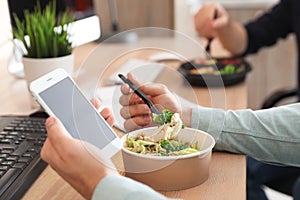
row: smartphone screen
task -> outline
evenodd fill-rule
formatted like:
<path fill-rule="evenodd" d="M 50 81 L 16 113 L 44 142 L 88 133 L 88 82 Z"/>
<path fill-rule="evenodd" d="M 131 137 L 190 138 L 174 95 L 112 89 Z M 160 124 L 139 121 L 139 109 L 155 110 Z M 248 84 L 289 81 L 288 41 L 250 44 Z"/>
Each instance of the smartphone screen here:
<path fill-rule="evenodd" d="M 70 134 L 74 137 L 88 142 L 93 144 L 101 149 L 107 145 L 117 137 L 110 127 L 105 121 L 97 112 L 74 84 L 70 78 L 67 77 L 50 87 L 43 91 L 38 94 L 47 105 L 56 117 L 58 117 L 61 121 Z"/>

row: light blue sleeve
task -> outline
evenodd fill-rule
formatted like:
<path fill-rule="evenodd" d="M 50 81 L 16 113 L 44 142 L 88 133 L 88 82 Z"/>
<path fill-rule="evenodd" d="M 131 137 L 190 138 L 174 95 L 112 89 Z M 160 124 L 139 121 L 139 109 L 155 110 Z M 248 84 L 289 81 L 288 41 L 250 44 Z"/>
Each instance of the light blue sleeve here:
<path fill-rule="evenodd" d="M 300 166 L 300 103 L 299 103 L 263 110 L 259 110 L 255 111 L 248 109 L 234 111 L 232 110 L 225 111 L 221 109 L 206 108 L 198 106 L 192 110 L 191 126 L 209 133 L 215 138 L 216 142 L 215 150 L 217 150 L 245 154 L 260 160 L 272 163 L 277 163 L 289 165 Z"/>
<path fill-rule="evenodd" d="M 104 178 L 99 182 L 94 191 L 92 198 L 92 200 L 103 200 L 101 199 L 110 200 L 163 200 L 167 200 L 168 198 L 160 194 L 149 187 L 141 183 L 135 181 L 131 179 L 118 175 L 109 175 Z"/>

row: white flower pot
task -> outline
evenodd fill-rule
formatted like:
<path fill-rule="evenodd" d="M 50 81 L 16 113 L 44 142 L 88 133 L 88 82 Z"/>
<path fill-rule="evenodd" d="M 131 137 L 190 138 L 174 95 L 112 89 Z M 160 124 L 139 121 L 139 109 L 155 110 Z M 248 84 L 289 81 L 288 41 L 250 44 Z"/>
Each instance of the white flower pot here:
<path fill-rule="evenodd" d="M 66 70 L 70 75 L 72 78 L 73 73 L 74 63 L 74 54 L 53 58 L 40 58 L 42 59 L 34 58 L 29 58 L 23 57 L 22 60 L 24 67 L 24 77 L 27 83 L 28 89 L 30 84 L 33 80 L 34 80 L 47 73 L 53 70 L 58 68 L 62 68 Z M 36 109 L 40 107 L 30 95 L 30 103 L 32 108 Z"/>
<path fill-rule="evenodd" d="M 71 76 L 73 75 L 74 61 L 74 55 L 72 54 L 70 55 L 53 58 L 40 58 L 42 59 L 36 58 L 29 58 L 23 57 L 22 60 L 24 67 L 24 75 L 28 85 L 29 87 L 30 82 L 31 82 L 41 76 L 53 70 L 58 68 L 62 68 L 66 70 Z"/>

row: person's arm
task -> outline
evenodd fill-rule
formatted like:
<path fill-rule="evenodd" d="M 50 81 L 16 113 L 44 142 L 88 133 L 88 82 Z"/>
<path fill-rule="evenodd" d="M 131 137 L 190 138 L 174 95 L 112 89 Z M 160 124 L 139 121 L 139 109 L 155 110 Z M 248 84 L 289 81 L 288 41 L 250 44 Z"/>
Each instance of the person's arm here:
<path fill-rule="evenodd" d="M 101 180 L 94 191 L 92 198 L 92 200 L 104 199 L 117 200 L 140 200 L 141 198 L 144 200 L 164 200 L 168 199 L 168 198 L 158 193 L 149 187 L 145 185 L 128 178 L 118 175 L 109 175 L 111 176 L 107 176 Z"/>
<path fill-rule="evenodd" d="M 244 26 L 231 18 L 224 8 L 218 3 L 208 3 L 204 4 L 194 17 L 194 23 L 196 31 L 202 36 L 208 38 L 218 38 L 222 44 L 225 49 L 226 49 L 234 55 L 238 55 L 243 53 L 246 49 L 248 40 L 246 30 Z M 214 12 L 217 12 L 217 17 L 218 18 L 214 19 Z"/>
<path fill-rule="evenodd" d="M 249 109 L 233 111 L 232 110 L 226 111 L 220 109 L 216 109 L 200 107 L 194 108 L 192 112 L 192 127 L 206 131 L 214 137 L 216 141 L 215 149 L 218 150 L 231 152 L 245 154 L 263 161 L 282 164 L 300 166 L 300 158 L 299 154 L 300 150 L 300 125 L 299 121 L 300 117 L 300 103 L 269 109 L 253 111 Z"/>
<path fill-rule="evenodd" d="M 273 7 L 270 11 L 266 12 L 261 16 L 245 25 L 246 30 L 248 37 L 248 43 L 247 48 L 244 54 L 248 54 L 255 53 L 263 47 L 270 46 L 274 45 L 280 38 L 286 38 L 290 32 L 294 32 L 293 27 L 293 23 L 297 23 L 293 17 L 293 8 L 292 1 L 285 0 L 281 0 L 280 2 Z"/>
<path fill-rule="evenodd" d="M 217 32 L 216 30 L 217 37 L 220 41 L 225 49 L 232 53 L 234 55 L 240 55 L 245 52 L 245 50 L 248 44 L 248 35 L 247 35 L 245 27 L 241 24 L 231 19 L 229 19 L 229 21 L 226 27 L 222 27 L 218 28 L 216 27 Z"/>
<path fill-rule="evenodd" d="M 300 103 L 270 109 L 253 111 L 248 109 L 232 111 L 233 110 L 225 111 L 221 109 L 207 108 L 199 106 L 195 106 L 192 110 L 188 108 L 182 109 L 175 103 L 177 98 L 164 87 L 160 90 L 154 89 L 160 84 L 148 84 L 141 87 L 145 94 L 149 95 L 155 104 L 160 105 L 166 109 L 171 108 L 175 108 L 175 112 L 180 112 L 187 126 L 205 131 L 212 135 L 216 141 L 215 150 L 226 151 L 243 154 L 268 162 L 280 163 L 283 164 L 300 166 L 300 156 L 298 156 L 300 151 L 300 125 L 299 121 L 300 117 Z M 122 116 L 126 116 L 125 121 L 125 125 L 132 130 L 149 125 L 151 121 L 150 111 L 147 107 L 145 103 L 141 102 L 139 98 L 132 97 L 131 93 L 124 87 L 122 89 L 123 95 L 119 101 L 123 106 L 121 112 Z M 143 120 L 148 117 L 148 120 Z"/>
<path fill-rule="evenodd" d="M 194 17 L 195 28 L 200 35 L 207 38 L 216 37 L 220 40 L 224 48 L 231 52 L 234 55 L 243 55 L 255 53 L 263 47 L 275 44 L 279 38 L 286 38 L 289 33 L 293 32 L 293 23 L 297 23 L 293 21 L 291 1 L 282 0 L 269 11 L 254 20 L 251 21 L 245 25 L 243 25 L 236 21 L 232 20 L 223 7 L 217 3 L 210 3 L 204 4 Z M 217 19 L 213 20 L 213 13 L 215 9 L 218 12 Z"/>

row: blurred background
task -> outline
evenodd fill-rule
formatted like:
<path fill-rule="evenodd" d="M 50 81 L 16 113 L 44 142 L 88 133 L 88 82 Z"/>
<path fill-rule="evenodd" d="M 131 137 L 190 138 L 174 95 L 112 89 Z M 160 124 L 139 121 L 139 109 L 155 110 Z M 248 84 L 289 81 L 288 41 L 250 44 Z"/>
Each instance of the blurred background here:
<path fill-rule="evenodd" d="M 184 1 L 180 0 L 124 0 L 120 1 L 100 0 L 75 0 L 81 9 L 83 4 L 92 4 L 94 11 L 100 18 L 101 33 L 103 37 L 110 34 L 113 28 L 112 21 L 114 23 L 117 19 L 117 31 L 121 31 L 139 27 L 152 26 L 173 29 L 192 37 L 198 37 L 194 29 L 193 16 L 203 3 L 208 2 L 208 0 L 188 0 Z M 262 49 L 259 53 L 252 56 L 248 56 L 247 59 L 252 65 L 253 69 L 247 78 L 248 80 L 248 104 L 249 108 L 256 109 L 260 108 L 266 97 L 279 88 L 289 88 L 296 87 L 296 75 L 297 73 L 295 40 L 293 35 L 283 41 L 279 41 L 277 45 L 267 49 Z M 233 18 L 241 22 L 247 22 L 269 8 L 279 0 L 217 0 L 225 7 Z M 12 37 L 10 31 L 9 13 L 7 9 L 7 0 L 0 0 L 1 17 L 0 18 L 0 46 L 9 45 L 6 41 Z M 212 48 L 212 57 L 214 51 Z"/>
<path fill-rule="evenodd" d="M 279 88 L 292 88 L 296 87 L 296 78 L 297 70 L 295 41 L 294 36 L 290 36 L 287 40 L 281 41 L 275 46 L 262 50 L 253 56 L 248 56 L 247 60 L 252 64 L 253 70 L 248 77 L 248 104 L 249 108 L 256 109 L 260 108 L 266 97 Z M 117 5 L 119 24 L 120 29 L 123 30 L 139 27 L 148 26 L 156 26 L 168 28 L 176 30 L 193 37 L 197 37 L 194 27 L 193 20 L 193 16 L 203 3 L 210 1 L 208 0 L 153 0 L 149 1 L 131 0 L 117 1 Z M 228 11 L 231 17 L 240 22 L 246 22 L 261 14 L 265 10 L 269 9 L 272 5 L 278 2 L 278 0 L 215 0 L 222 4 Z M 101 22 L 102 33 L 110 28 L 110 20 L 107 0 L 97 0 L 97 7 Z M 212 54 L 214 52 L 212 48 Z"/>

